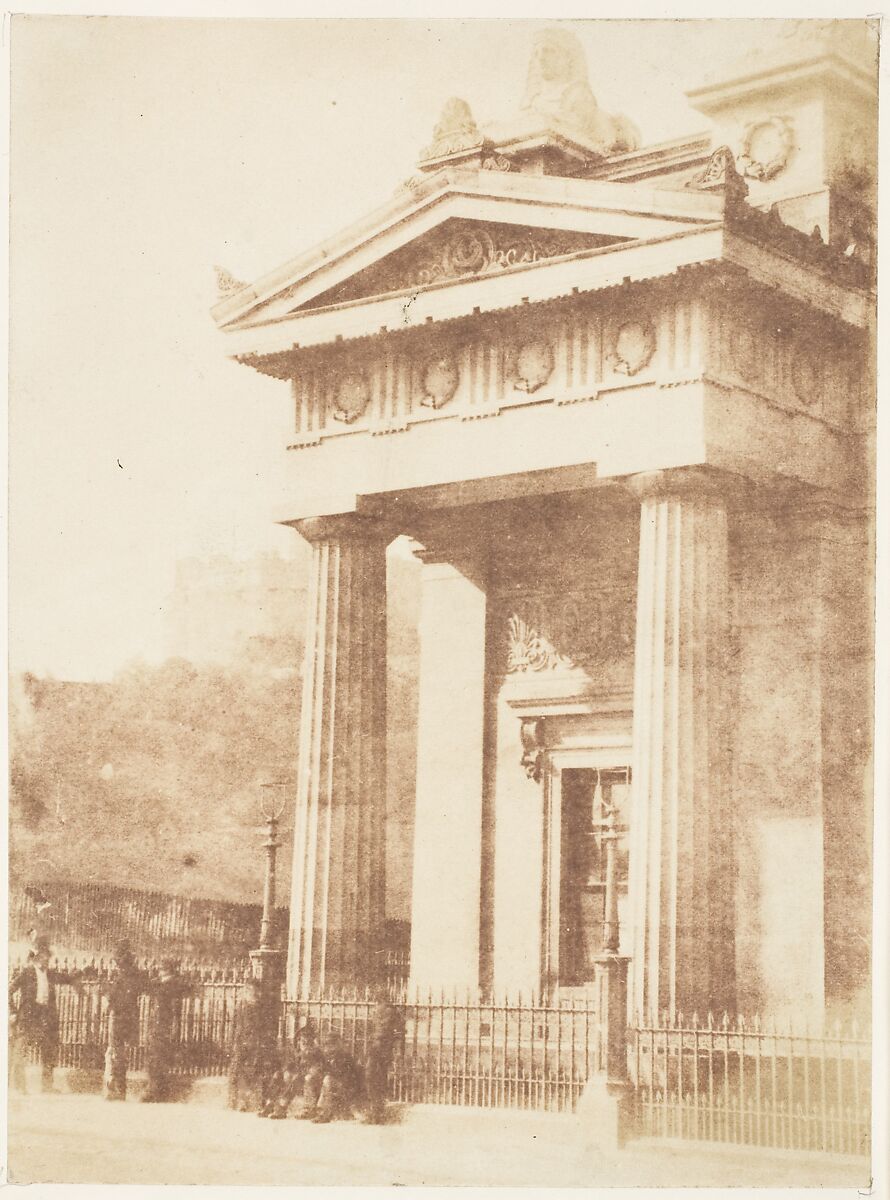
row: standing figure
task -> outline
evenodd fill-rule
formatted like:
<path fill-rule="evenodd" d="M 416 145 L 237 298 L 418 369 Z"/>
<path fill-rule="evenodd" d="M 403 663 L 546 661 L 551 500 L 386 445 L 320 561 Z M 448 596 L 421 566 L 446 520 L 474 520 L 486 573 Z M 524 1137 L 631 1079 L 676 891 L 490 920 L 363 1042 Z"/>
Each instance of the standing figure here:
<path fill-rule="evenodd" d="M 275 1065 L 270 1060 L 269 1048 L 268 1013 L 264 1003 L 261 984 L 255 977 L 246 982 L 242 1001 L 236 1013 L 230 1059 L 228 1101 L 229 1107 L 238 1111 L 260 1111 L 267 1079 L 274 1073 Z"/>
<path fill-rule="evenodd" d="M 18 1011 L 12 1007 L 12 998 L 10 998 L 8 1017 L 9 1042 L 8 1085 L 10 1090 L 23 1093 L 27 1090 L 25 1069 L 26 1045 L 22 1027 L 20 1023 Z"/>
<path fill-rule="evenodd" d="M 140 994 L 147 988 L 147 976 L 137 967 L 128 942 L 124 941 L 118 944 L 112 959 L 112 974 L 99 986 L 108 1003 L 108 1043 L 105 1059 L 105 1071 L 103 1081 L 103 1096 L 110 1101 L 126 1100 L 128 1055 L 129 1047 L 138 1042 L 139 1020 L 138 1003 Z"/>
<path fill-rule="evenodd" d="M 396 1048 L 401 1045 L 404 1035 L 404 1022 L 399 1012 L 385 997 L 381 997 L 375 1006 L 370 1022 L 365 1070 L 365 1083 L 366 1099 L 365 1122 L 375 1124 L 384 1124 L 389 1070 Z"/>
<path fill-rule="evenodd" d="M 177 970 L 172 960 L 166 959 L 161 962 L 160 975 L 149 983 L 150 1000 L 146 1056 L 148 1079 L 147 1089 L 142 1097 L 143 1102 L 160 1102 L 170 1099 L 170 1075 L 180 1038 L 180 1023 L 183 998 L 192 991 L 191 985 Z"/>
<path fill-rule="evenodd" d="M 53 1089 L 53 1072 L 58 1058 L 59 1022 L 57 999 L 57 985 L 65 983 L 78 983 L 81 972 L 64 972 L 49 968 L 51 953 L 47 938 L 36 938 L 34 948 L 29 953 L 27 965 L 15 973 L 9 984 L 8 994 L 10 1011 L 16 1017 L 11 1029 L 12 1038 L 11 1057 L 17 1055 L 17 1063 L 11 1063 L 14 1067 L 13 1083 L 24 1086 L 24 1073 L 21 1060 L 26 1048 L 34 1050 L 42 1069 L 42 1090 L 50 1093 Z"/>

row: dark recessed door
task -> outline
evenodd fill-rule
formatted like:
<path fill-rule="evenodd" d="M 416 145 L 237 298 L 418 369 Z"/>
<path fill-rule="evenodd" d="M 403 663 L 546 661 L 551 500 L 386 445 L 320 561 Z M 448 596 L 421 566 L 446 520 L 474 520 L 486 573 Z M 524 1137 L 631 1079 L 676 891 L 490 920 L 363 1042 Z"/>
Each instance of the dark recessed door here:
<path fill-rule="evenodd" d="M 626 893 L 628 856 L 627 833 L 630 775 L 627 767 L 611 768 L 566 768 L 561 771 L 559 983 L 564 986 L 578 986 L 593 982 L 595 958 L 603 953 L 603 924 L 605 912 L 606 857 L 605 835 L 610 806 L 614 806 L 620 836 L 617 845 L 617 880 L 619 895 Z"/>

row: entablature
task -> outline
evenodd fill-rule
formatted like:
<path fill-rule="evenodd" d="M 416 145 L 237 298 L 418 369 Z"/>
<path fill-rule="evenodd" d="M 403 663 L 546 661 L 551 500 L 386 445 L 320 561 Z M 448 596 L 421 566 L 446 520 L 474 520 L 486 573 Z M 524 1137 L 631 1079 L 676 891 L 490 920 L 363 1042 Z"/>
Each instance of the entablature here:
<path fill-rule="evenodd" d="M 542 305 L 522 305 L 508 313 L 480 314 L 467 319 L 291 353 L 277 361 L 275 370 L 292 381 L 296 432 L 290 448 L 301 448 L 346 435 L 402 433 L 415 425 L 447 420 L 469 421 L 494 417 L 511 408 L 545 404 L 558 406 L 595 400 L 603 394 L 647 386 L 670 387 L 701 377 L 700 307 L 693 288 L 666 279 L 646 286 L 625 284 L 604 295 L 571 297 Z"/>

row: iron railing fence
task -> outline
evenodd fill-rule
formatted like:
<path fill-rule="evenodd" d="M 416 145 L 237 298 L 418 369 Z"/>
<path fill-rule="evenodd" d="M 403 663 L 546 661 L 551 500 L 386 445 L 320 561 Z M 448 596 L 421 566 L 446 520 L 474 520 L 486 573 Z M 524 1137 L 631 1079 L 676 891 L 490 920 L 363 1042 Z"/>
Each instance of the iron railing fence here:
<path fill-rule="evenodd" d="M 175 1073 L 191 1076 L 209 1076 L 225 1074 L 227 1070 L 235 1017 L 243 982 L 231 981 L 196 982 L 192 993 L 182 997 L 172 1067 Z M 101 1070 L 108 1039 L 108 1009 L 97 982 L 88 982 L 77 988 L 66 985 L 59 986 L 57 1001 L 59 1016 L 59 1066 L 87 1070 Z M 128 1066 L 131 1071 L 144 1070 L 149 1018 L 150 996 L 142 995 L 139 999 L 138 1041 L 129 1047 Z"/>
<path fill-rule="evenodd" d="M 672 1022 L 665 1019 L 657 1025 L 637 1024 L 628 1030 L 630 1075 L 636 1098 L 637 1132 L 642 1136 L 715 1141 L 748 1145 L 860 1155 L 869 1154 L 871 1095 L 871 1052 L 869 1040 L 855 1022 L 814 1030 L 789 1023 L 783 1026 L 739 1017 L 678 1018 Z"/>
<path fill-rule="evenodd" d="M 511 1001 L 482 1003 L 429 997 L 394 1002 L 403 1027 L 390 1072 L 390 1097 L 398 1101 L 567 1111 L 574 1107 L 591 1073 L 602 1065 L 603 1039 L 596 1013 L 583 998 L 575 997 L 561 1003 L 519 998 Z M 222 1075 L 227 1069 L 236 1012 L 244 981 L 232 979 L 194 980 L 192 993 L 182 1001 L 173 1071 L 189 1075 Z M 97 981 L 89 980 L 77 986 L 59 985 L 59 1066 L 93 1070 L 101 1069 L 108 1030 L 107 1005 Z M 299 1026 L 310 1020 L 319 1036 L 335 1031 L 361 1062 L 364 1058 L 374 1000 L 366 993 L 345 993 L 308 1000 L 282 1002 L 280 1034 L 292 1039 Z M 139 1037 L 129 1051 L 130 1070 L 144 1069 L 150 997 L 139 999 Z"/>
<path fill-rule="evenodd" d="M 628 1068 L 634 1099 L 636 1135 L 861 1155 L 868 1154 L 871 1093 L 871 1051 L 867 1034 L 853 1024 L 817 1030 L 767 1025 L 757 1020 L 679 1019 L 654 1025 L 635 1024 L 628 1031 Z M 394 1101 L 565 1111 L 573 1110 L 590 1076 L 604 1068 L 604 1033 L 591 997 L 574 995 L 544 1000 L 532 997 L 497 1002 L 427 996 L 394 1001 L 403 1029 L 390 1071 L 389 1094 Z M 228 972 L 228 978 L 193 979 L 192 992 L 182 1001 L 174 1071 L 188 1076 L 225 1074 L 243 981 Z M 60 1067 L 100 1069 L 107 1040 L 107 1006 L 96 981 L 59 986 Z M 366 993 L 343 993 L 306 1000 L 283 1000 L 279 1033 L 291 1039 L 299 1026 L 310 1020 L 320 1036 L 336 1031 L 360 1062 L 364 1057 L 374 1000 Z M 144 1067 L 150 1000 L 140 998 L 139 1042 L 130 1049 L 130 1069 Z"/>
<path fill-rule="evenodd" d="M 564 1111 L 573 1109 L 591 1073 L 602 1065 L 603 1037 L 596 1013 L 583 998 L 572 997 L 562 1003 L 519 997 L 499 1003 L 427 997 L 405 998 L 395 1005 L 402 1019 L 403 1033 L 389 1073 L 390 1096 L 394 1101 Z M 366 1048 L 368 1020 L 374 1005 L 368 998 L 327 998 L 285 1002 L 285 1031 L 290 1038 L 300 1025 L 310 1020 L 320 1034 L 335 1031 L 361 1059 Z"/>

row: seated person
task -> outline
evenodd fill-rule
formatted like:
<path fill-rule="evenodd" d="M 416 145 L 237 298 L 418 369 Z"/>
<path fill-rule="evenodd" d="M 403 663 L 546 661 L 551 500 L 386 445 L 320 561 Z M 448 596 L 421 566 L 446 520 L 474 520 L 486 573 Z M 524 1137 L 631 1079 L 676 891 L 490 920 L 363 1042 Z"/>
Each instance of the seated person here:
<path fill-rule="evenodd" d="M 324 1064 L 320 1089 L 313 1109 L 305 1111 L 302 1115 L 311 1119 L 316 1123 L 325 1123 L 339 1119 L 351 1119 L 363 1093 L 361 1073 L 354 1059 L 339 1036 L 331 1031 L 325 1038 L 322 1049 Z"/>
<path fill-rule="evenodd" d="M 264 1081 L 260 1115 L 274 1119 L 282 1119 L 288 1116 L 294 1099 L 303 1091 L 303 1075 L 301 1071 L 299 1051 L 295 1045 L 286 1038 L 282 1038 L 279 1043 L 276 1069 L 269 1079 Z"/>
<path fill-rule="evenodd" d="M 309 1118 L 313 1117 L 316 1113 L 325 1073 L 325 1059 L 318 1042 L 314 1024 L 308 1021 L 296 1031 L 292 1054 L 292 1074 L 295 1087 L 294 1098 L 301 1096 L 302 1105 L 299 1116 Z"/>

